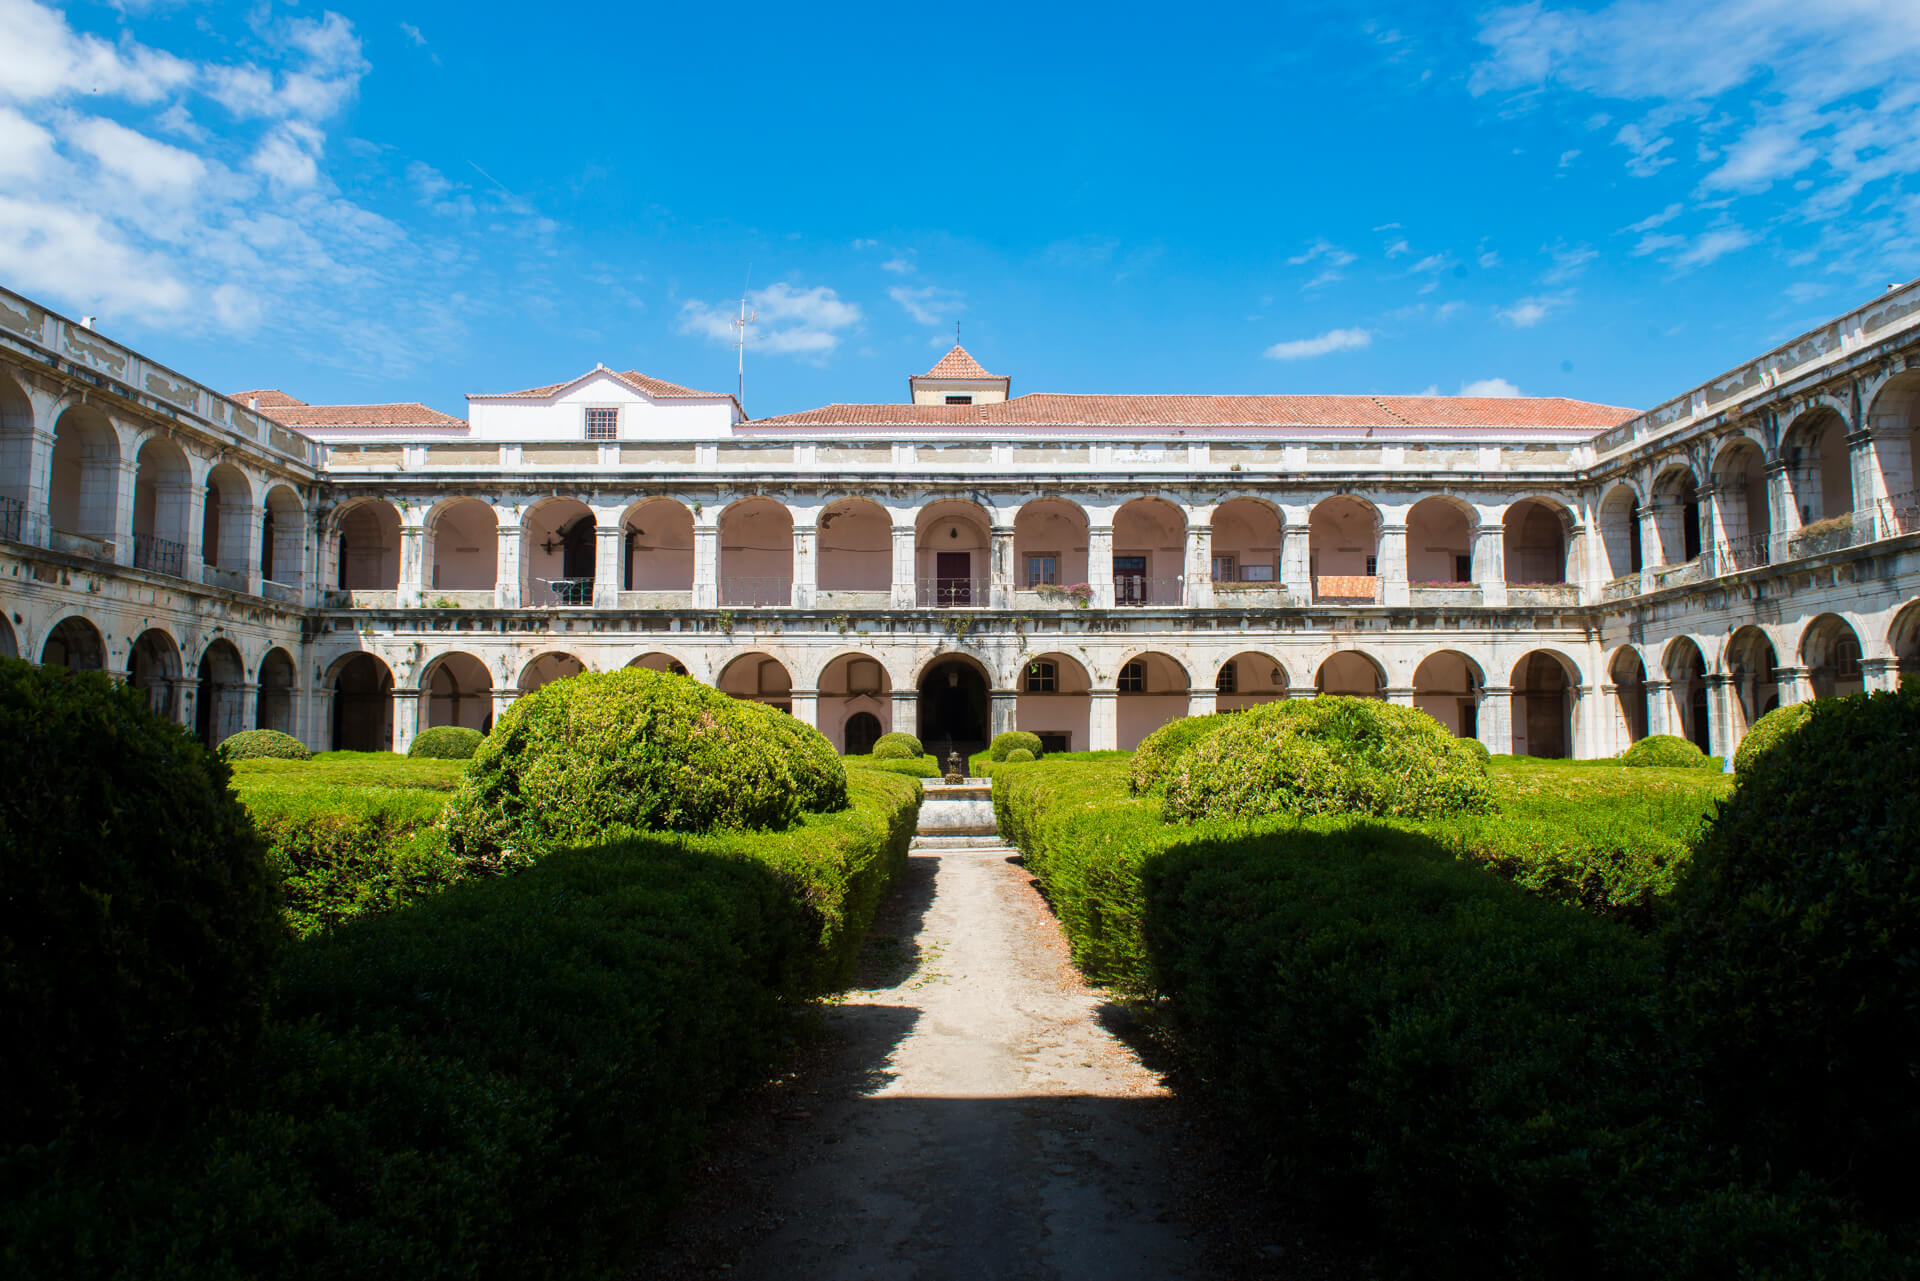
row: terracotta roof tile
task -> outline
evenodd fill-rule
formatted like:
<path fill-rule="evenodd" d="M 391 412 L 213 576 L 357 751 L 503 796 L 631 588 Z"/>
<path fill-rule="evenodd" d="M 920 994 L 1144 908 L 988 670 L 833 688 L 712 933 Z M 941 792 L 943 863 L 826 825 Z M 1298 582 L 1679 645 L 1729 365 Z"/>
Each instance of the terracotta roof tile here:
<path fill-rule="evenodd" d="M 257 401 L 258 408 L 265 409 L 293 406 L 302 406 L 308 403 L 292 397 L 277 389 L 257 389 L 229 394 L 228 398 L 242 404 L 249 404 Z"/>
<path fill-rule="evenodd" d="M 364 405 L 311 405 L 300 402 L 270 408 L 263 399 L 260 410 L 276 421 L 296 429 L 429 427 L 436 428 L 466 428 L 466 422 L 416 402 Z"/>
<path fill-rule="evenodd" d="M 675 399 L 688 398 L 709 399 L 730 398 L 731 393 L 704 392 L 649 376 L 637 370 L 617 371 L 598 367 L 570 380 L 511 392 L 473 395 L 468 399 L 544 399 L 600 373 L 606 373 L 655 399 Z"/>
<path fill-rule="evenodd" d="M 998 377 L 987 372 L 963 347 L 956 344 L 922 377 L 938 379 L 993 379 Z"/>

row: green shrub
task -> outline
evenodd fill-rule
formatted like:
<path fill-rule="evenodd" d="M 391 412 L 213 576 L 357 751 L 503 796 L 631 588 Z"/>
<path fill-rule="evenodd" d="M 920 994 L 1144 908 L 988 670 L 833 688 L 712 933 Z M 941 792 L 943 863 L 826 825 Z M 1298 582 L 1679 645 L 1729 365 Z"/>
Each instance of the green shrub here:
<path fill-rule="evenodd" d="M 297 760 L 308 760 L 312 754 L 299 739 L 279 731 L 264 729 L 252 729 L 238 732 L 224 739 L 216 750 L 221 759 L 229 762 L 258 758 L 271 758 Z"/>
<path fill-rule="evenodd" d="M 1643 931 L 1653 926 L 1656 904 L 1671 893 L 1689 857 L 1689 842 L 1654 829 L 1632 815 L 1599 810 L 1570 822 L 1517 812 L 1468 816 L 1426 824 L 1422 829 L 1455 855 L 1515 882 L 1526 890 L 1561 903 L 1628 923 Z"/>
<path fill-rule="evenodd" d="M 2 659 L 0 671 L 0 894 L 0 1143 L 42 1142 L 75 1122 L 94 1132 L 169 1119 L 182 1101 L 216 1088 L 261 1026 L 274 924 L 269 876 L 245 814 L 228 790 L 229 768 L 174 725 L 152 714 L 140 690 L 121 687 L 105 676 Z"/>
<path fill-rule="evenodd" d="M 926 754 L 919 738 L 905 732 L 893 731 L 882 735 L 876 740 L 872 754 L 876 759 L 904 759 L 921 757 Z"/>
<path fill-rule="evenodd" d="M 850 756 L 842 759 L 848 769 L 867 769 L 899 774 L 909 777 L 928 779 L 940 778 L 941 772 L 933 757 L 927 756 L 908 758 L 883 758 L 877 754 L 870 756 Z"/>
<path fill-rule="evenodd" d="M 597 843 L 654 830 L 693 832 L 733 828 L 777 830 L 791 826 L 808 810 L 831 810 L 846 804 L 846 774 L 839 757 L 818 732 L 764 706 L 734 699 L 684 678 L 634 668 L 555 681 L 515 701 L 477 752 L 447 811 L 449 849 L 460 859 L 489 865 L 530 861 L 565 846 Z"/>
<path fill-rule="evenodd" d="M 1208 715 L 1178 718 L 1167 723 L 1147 736 L 1134 751 L 1128 785 L 1136 796 L 1160 786 L 1177 761 L 1194 745 L 1227 725 L 1234 713 L 1216 712 Z"/>
<path fill-rule="evenodd" d="M 1735 753 L 1734 766 L 1736 773 L 1744 774 L 1754 768 L 1762 756 L 1795 731 L 1804 723 L 1812 708 L 1811 702 L 1777 707 L 1761 716 L 1747 731 Z"/>
<path fill-rule="evenodd" d="M 1030 753 L 1030 758 L 1036 759 L 1043 754 L 1041 742 L 1037 734 L 1016 730 L 1010 730 L 994 736 L 989 746 L 988 753 L 990 759 L 996 762 L 1006 760 L 1010 751 L 1024 749 Z"/>
<path fill-rule="evenodd" d="M 1675 918 L 1665 940 L 1679 1034 L 1691 1037 L 1703 1061 L 1702 1088 L 1728 1142 L 1737 1142 L 1753 1162 L 1842 1180 L 1863 1199 L 1889 1213 L 1907 1211 L 1904 1177 L 1920 1133 L 1920 1005 L 1913 994 L 1920 960 L 1920 760 L 1920 690 L 1821 701 L 1749 767 L 1705 834 L 1674 897 Z"/>
<path fill-rule="evenodd" d="M 447 799 L 445 792 L 411 788 L 350 788 L 323 784 L 243 794 L 280 890 L 281 911 L 288 931 L 298 938 L 321 933 L 344 922 L 395 908 L 440 891 L 464 876 L 462 864 L 448 852 L 445 834 L 439 824 Z"/>
<path fill-rule="evenodd" d="M 485 736 L 476 729 L 453 726 L 436 726 L 420 732 L 409 747 L 408 757 L 453 760 L 466 760 L 472 758 Z"/>
<path fill-rule="evenodd" d="M 1034 761 L 1036 757 L 1034 753 L 1023 747 L 1017 747 L 1008 752 L 1004 759 L 1008 763 L 1022 763 Z"/>
<path fill-rule="evenodd" d="M 1706 766 L 1709 758 L 1697 745 L 1682 737 L 1671 735 L 1650 735 L 1635 742 L 1620 757 L 1621 766 L 1633 767 L 1698 768 Z"/>
<path fill-rule="evenodd" d="M 1235 714 L 1180 756 L 1167 776 L 1163 815 L 1170 821 L 1285 814 L 1300 815 L 1335 812 L 1419 818 L 1486 809 L 1490 800 L 1487 771 L 1475 756 L 1456 748 L 1454 738 L 1427 713 L 1371 699 L 1324 696 L 1313 699 L 1278 702 Z"/>
<path fill-rule="evenodd" d="M 1491 751 L 1479 739 L 1468 737 L 1458 737 L 1456 741 L 1456 747 L 1476 757 L 1484 765 L 1491 763 Z"/>

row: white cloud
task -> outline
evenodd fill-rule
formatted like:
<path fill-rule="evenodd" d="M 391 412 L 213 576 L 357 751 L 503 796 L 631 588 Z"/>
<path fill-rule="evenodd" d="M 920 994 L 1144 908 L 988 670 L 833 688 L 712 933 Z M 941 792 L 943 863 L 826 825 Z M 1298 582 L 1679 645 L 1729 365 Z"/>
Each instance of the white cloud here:
<path fill-rule="evenodd" d="M 92 156 L 102 170 L 121 178 L 140 193 L 164 196 L 175 200 L 187 198 L 208 173 L 206 163 L 195 154 L 158 141 L 102 117 L 79 118 L 67 131 L 67 139 Z"/>
<path fill-rule="evenodd" d="M 1290 360 L 1315 357 L 1335 352 L 1362 349 L 1371 345 L 1373 335 L 1369 330 L 1354 328 L 1337 328 L 1311 338 L 1279 342 L 1267 348 L 1263 354 L 1267 359 Z"/>
<path fill-rule="evenodd" d="M 747 328 L 748 345 L 767 353 L 822 358 L 836 349 L 843 336 L 842 331 L 856 328 L 864 317 L 858 305 L 841 299 L 835 290 L 822 285 L 800 290 L 782 281 L 748 294 L 748 307 L 757 317 Z M 731 345 L 735 339 L 735 311 L 731 305 L 690 300 L 683 304 L 679 331 Z"/>
<path fill-rule="evenodd" d="M 896 274 L 911 274 L 915 269 L 911 260 L 903 256 L 896 256 L 881 263 L 881 269 Z"/>
<path fill-rule="evenodd" d="M 0 97 L 22 102 L 62 99 L 79 94 L 124 98 L 140 105 L 155 102 L 187 84 L 194 74 L 191 62 L 125 39 L 116 46 L 96 36 L 76 34 L 61 13 L 30 0 L 0 0 L 0 31 L 7 35 L 0 43 Z"/>
<path fill-rule="evenodd" d="M 1313 290 L 1343 279 L 1345 267 L 1356 261 L 1356 256 L 1349 251 L 1320 237 L 1313 241 L 1305 251 L 1287 259 L 1288 266 L 1320 265 L 1320 271 L 1302 287 L 1304 291 Z"/>
<path fill-rule="evenodd" d="M 403 21 L 398 24 L 400 30 L 413 44 L 419 47 L 425 47 L 427 42 L 419 27 Z"/>
<path fill-rule="evenodd" d="M 944 326 L 950 323 L 955 315 L 966 309 L 960 293 L 931 286 L 915 289 L 896 286 L 888 289 L 888 296 L 906 310 L 913 320 L 923 325 Z"/>
<path fill-rule="evenodd" d="M 1459 395 L 1465 397 L 1504 398 L 1519 397 L 1522 393 L 1517 386 L 1504 378 L 1493 377 L 1462 383 Z"/>
<path fill-rule="evenodd" d="M 1578 158 L 1583 152 L 1579 149 L 1570 149 L 1562 152 L 1559 157 L 1557 167 L 1563 170 L 1569 168 L 1574 160 Z"/>
<path fill-rule="evenodd" d="M 1662 210 L 1627 226 L 1622 230 L 1633 233 L 1644 233 L 1664 225 L 1679 216 L 1684 210 L 1683 204 L 1675 201 Z"/>
<path fill-rule="evenodd" d="M 254 171 L 268 178 L 276 190 L 285 191 L 313 187 L 318 180 L 319 172 L 316 152 L 322 140 L 319 130 L 296 122 L 288 122 L 272 129 L 261 142 L 248 164 Z"/>
<path fill-rule="evenodd" d="M 1450 258 L 1442 253 L 1424 257 L 1413 265 L 1410 269 L 1412 273 L 1430 273 L 1442 271 L 1448 268 L 1451 262 Z"/>
<path fill-rule="evenodd" d="M 1519 328 L 1531 328 L 1539 324 L 1570 301 L 1569 295 L 1531 295 L 1496 313 L 1500 318 Z"/>
<path fill-rule="evenodd" d="M 0 106 L 0 177 L 24 179 L 35 177 L 46 169 L 54 160 L 54 138 L 49 131 L 15 111 Z"/>
<path fill-rule="evenodd" d="M 1490 269 L 1500 265 L 1500 257 L 1497 251 L 1487 251 L 1480 254 L 1477 259 L 1477 264 L 1484 269 Z"/>
<path fill-rule="evenodd" d="M 1598 257 L 1598 251 L 1584 244 L 1570 246 L 1559 242 L 1548 249 L 1553 264 L 1541 276 L 1542 283 L 1556 286 L 1569 282 L 1583 273 L 1588 263 Z"/>
<path fill-rule="evenodd" d="M 1671 260 L 1678 267 L 1685 268 L 1706 265 L 1726 255 L 1748 247 L 1757 242 L 1758 236 L 1740 226 L 1728 226 L 1710 230 L 1701 234 L 1690 245 Z"/>

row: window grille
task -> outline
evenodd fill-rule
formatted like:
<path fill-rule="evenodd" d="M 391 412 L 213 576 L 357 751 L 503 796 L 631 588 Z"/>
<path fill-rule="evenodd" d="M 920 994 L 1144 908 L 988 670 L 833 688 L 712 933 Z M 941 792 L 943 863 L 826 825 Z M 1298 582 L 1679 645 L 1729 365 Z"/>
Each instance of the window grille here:
<path fill-rule="evenodd" d="M 974 398 L 970 395 L 947 395 L 944 402 L 948 405 L 971 405 Z"/>
<path fill-rule="evenodd" d="M 585 413 L 586 440 L 591 441 L 615 441 L 618 435 L 618 410 L 614 408 L 586 408 Z"/>
<path fill-rule="evenodd" d="M 1035 661 L 1030 663 L 1026 676 L 1025 690 L 1029 693 L 1057 693 L 1057 665 L 1049 661 Z"/>
<path fill-rule="evenodd" d="M 1120 671 L 1117 684 L 1118 693 L 1144 693 L 1146 681 L 1143 662 L 1136 660 L 1125 664 Z"/>
<path fill-rule="evenodd" d="M 1216 693 L 1221 694 L 1232 694 L 1237 693 L 1237 664 L 1230 659 L 1220 670 L 1216 680 Z"/>

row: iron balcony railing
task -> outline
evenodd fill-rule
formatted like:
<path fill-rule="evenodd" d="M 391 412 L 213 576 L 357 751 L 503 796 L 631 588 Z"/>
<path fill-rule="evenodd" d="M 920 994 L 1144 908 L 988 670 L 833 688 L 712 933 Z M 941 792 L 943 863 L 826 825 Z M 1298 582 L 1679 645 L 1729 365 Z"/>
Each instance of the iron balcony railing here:
<path fill-rule="evenodd" d="M 1770 534 L 1760 533 L 1729 540 L 1718 545 L 1715 553 L 1720 573 L 1730 573 L 1763 567 L 1771 563 L 1772 555 Z"/>
<path fill-rule="evenodd" d="M 1113 580 L 1115 606 L 1176 606 L 1184 603 L 1184 577 L 1151 577 L 1131 575 L 1116 575 Z"/>
<path fill-rule="evenodd" d="M 723 576 L 718 583 L 718 597 L 720 606 L 752 608 L 788 606 L 792 603 L 793 590 L 791 578 L 772 576 Z"/>
<path fill-rule="evenodd" d="M 548 579 L 535 577 L 527 604 L 533 607 L 576 607 L 593 605 L 594 577 L 558 578 Z"/>
<path fill-rule="evenodd" d="M 22 501 L 9 497 L 0 497 L 0 539 L 18 542 L 29 542 L 39 546 L 44 537 L 35 537 L 40 524 Z"/>
<path fill-rule="evenodd" d="M 133 564 L 135 568 L 183 579 L 186 548 L 184 544 L 149 534 L 134 533 L 133 538 Z"/>
<path fill-rule="evenodd" d="M 990 602 L 990 585 L 988 580 L 965 577 L 935 577 L 916 579 L 916 602 L 919 608 L 944 608 L 987 607 Z"/>

